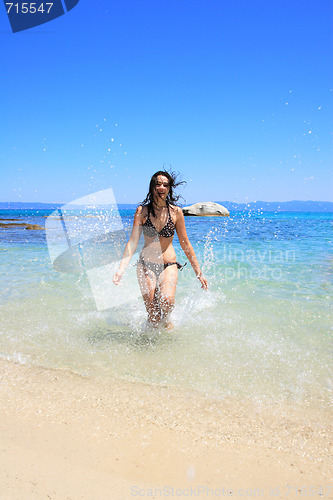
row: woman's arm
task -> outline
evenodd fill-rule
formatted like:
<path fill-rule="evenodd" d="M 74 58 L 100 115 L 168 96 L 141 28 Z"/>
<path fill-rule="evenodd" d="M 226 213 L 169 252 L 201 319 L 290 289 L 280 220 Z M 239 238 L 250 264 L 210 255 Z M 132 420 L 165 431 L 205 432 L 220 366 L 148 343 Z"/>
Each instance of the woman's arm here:
<path fill-rule="evenodd" d="M 132 232 L 129 240 L 126 245 L 118 270 L 115 274 L 113 278 L 113 282 L 117 285 L 119 285 L 122 276 L 132 256 L 136 250 L 141 235 L 142 229 L 141 218 L 142 210 L 142 206 L 139 206 L 136 210 L 133 223 Z"/>
<path fill-rule="evenodd" d="M 208 283 L 206 279 L 201 272 L 200 266 L 192 246 L 187 235 L 185 224 L 184 216 L 181 208 L 177 207 L 176 231 L 180 242 L 181 247 L 190 262 L 193 269 L 197 277 L 201 283 L 202 288 L 207 289 L 208 287 Z"/>

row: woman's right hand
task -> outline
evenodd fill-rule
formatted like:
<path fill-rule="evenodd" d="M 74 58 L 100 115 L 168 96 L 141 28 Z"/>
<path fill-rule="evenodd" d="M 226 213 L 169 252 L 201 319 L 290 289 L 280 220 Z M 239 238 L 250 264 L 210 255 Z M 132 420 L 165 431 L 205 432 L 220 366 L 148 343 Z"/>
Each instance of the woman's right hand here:
<path fill-rule="evenodd" d="M 113 283 L 117 285 L 118 285 L 122 284 L 120 282 L 122 277 L 122 273 L 118 271 L 114 274 L 113 279 Z"/>

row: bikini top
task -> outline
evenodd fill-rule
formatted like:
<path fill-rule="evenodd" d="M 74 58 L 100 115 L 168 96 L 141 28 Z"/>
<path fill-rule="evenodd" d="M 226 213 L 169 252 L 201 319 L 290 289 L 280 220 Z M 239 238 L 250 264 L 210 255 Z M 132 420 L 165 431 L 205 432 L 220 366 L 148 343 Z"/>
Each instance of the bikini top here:
<path fill-rule="evenodd" d="M 169 214 L 168 219 L 165 225 L 160 232 L 157 231 L 150 218 L 150 212 L 148 208 L 148 213 L 147 218 L 144 224 L 143 225 L 143 234 L 148 237 L 154 237 L 156 238 L 161 237 L 168 238 L 173 237 L 175 230 L 175 225 L 172 219 L 170 212 L 169 206 L 168 205 L 168 210 Z"/>

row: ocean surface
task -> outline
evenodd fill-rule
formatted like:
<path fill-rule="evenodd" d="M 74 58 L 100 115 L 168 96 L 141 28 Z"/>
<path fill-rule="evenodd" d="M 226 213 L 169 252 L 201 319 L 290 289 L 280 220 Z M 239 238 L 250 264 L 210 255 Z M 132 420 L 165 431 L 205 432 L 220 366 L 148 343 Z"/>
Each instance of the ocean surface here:
<path fill-rule="evenodd" d="M 259 403 L 290 403 L 327 409 L 332 401 L 332 268 L 332 213 L 268 212 L 233 212 L 230 217 L 186 218 L 187 232 L 209 283 L 208 292 L 202 290 L 189 263 L 179 274 L 175 309 L 173 313 L 174 329 L 170 332 L 149 329 L 146 324 L 146 313 L 140 294 L 133 295 L 134 299 L 100 310 L 87 272 L 66 272 L 52 265 L 46 238 L 47 230 L 28 230 L 21 228 L 0 228 L 0 355 L 3 359 L 28 364 L 71 371 L 87 377 L 119 378 L 196 390 L 216 398 L 234 397 Z M 12 218 L 43 226 L 52 210 L 26 210 L 22 209 L 1 210 L 0 219 Z M 124 226 L 130 228 L 134 213 L 134 208 L 121 208 L 120 213 Z M 174 243 L 178 261 L 185 263 L 186 259 L 175 236 Z M 137 287 L 133 265 L 128 275 L 132 287 Z"/>

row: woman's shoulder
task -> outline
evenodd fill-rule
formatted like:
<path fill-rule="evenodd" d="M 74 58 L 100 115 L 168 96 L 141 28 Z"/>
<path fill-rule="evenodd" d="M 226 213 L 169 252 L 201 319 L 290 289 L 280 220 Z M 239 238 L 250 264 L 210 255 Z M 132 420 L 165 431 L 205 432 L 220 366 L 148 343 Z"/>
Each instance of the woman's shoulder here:
<path fill-rule="evenodd" d="M 146 217 L 148 212 L 148 205 L 139 205 L 136 209 L 136 215 L 144 217 Z"/>
<path fill-rule="evenodd" d="M 148 205 L 138 205 L 136 209 L 137 214 L 138 213 L 141 213 L 146 210 L 148 209 Z"/>
<path fill-rule="evenodd" d="M 180 221 L 183 216 L 183 213 L 181 207 L 174 205 L 169 204 L 169 210 L 175 225 L 176 224 Z"/>
<path fill-rule="evenodd" d="M 177 215 L 182 213 L 182 211 L 181 207 L 180 207 L 176 205 L 169 204 L 169 207 L 173 214 Z"/>

